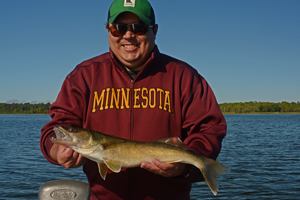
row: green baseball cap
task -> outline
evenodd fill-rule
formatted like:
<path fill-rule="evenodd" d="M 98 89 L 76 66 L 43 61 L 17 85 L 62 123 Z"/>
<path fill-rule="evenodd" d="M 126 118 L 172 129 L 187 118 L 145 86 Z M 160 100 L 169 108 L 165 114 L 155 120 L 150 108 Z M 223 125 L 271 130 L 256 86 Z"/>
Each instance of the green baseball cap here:
<path fill-rule="evenodd" d="M 155 24 L 155 17 L 153 9 L 149 2 L 146 0 L 114 0 L 114 2 L 112 3 L 108 12 L 108 22 L 113 23 L 115 19 L 116 19 L 118 15 L 124 12 L 131 12 L 135 14 L 140 17 L 142 21 L 146 24 Z"/>

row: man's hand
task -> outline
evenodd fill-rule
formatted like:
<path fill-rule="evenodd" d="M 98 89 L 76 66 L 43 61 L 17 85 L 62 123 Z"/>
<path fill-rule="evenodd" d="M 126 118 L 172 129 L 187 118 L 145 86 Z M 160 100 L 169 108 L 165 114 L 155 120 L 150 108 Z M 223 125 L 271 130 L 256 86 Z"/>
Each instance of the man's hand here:
<path fill-rule="evenodd" d="M 156 174 L 163 175 L 161 176 L 168 177 L 176 177 L 184 175 L 188 173 L 190 169 L 190 166 L 186 164 L 182 163 L 168 163 L 160 162 L 160 161 L 156 159 L 152 159 L 153 164 L 151 163 L 145 162 L 141 163 L 140 167 Z"/>
<path fill-rule="evenodd" d="M 50 156 L 51 156 L 53 160 L 57 161 L 59 164 L 66 168 L 76 168 L 81 166 L 85 164 L 86 160 L 86 158 L 85 158 L 80 154 L 68 147 L 61 145 L 54 144 L 50 150 Z"/>

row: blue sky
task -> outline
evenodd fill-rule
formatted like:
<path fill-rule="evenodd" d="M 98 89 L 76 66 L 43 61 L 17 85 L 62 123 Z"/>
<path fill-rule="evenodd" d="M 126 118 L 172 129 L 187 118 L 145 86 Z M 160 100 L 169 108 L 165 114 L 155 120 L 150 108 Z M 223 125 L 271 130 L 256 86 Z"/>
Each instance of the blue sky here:
<path fill-rule="evenodd" d="M 161 52 L 185 61 L 194 67 L 208 82 L 211 86 L 219 103 L 230 102 L 266 101 L 273 102 L 287 101 L 292 102 L 300 101 L 300 0 L 189 0 L 185 1 L 163 0 L 149 0 L 154 8 L 159 29 L 156 42 Z M 112 1 L 108 0 L 90 0 L 86 1 L 78 0 L 0 0 L 0 103 L 15 99 L 19 102 L 32 102 L 55 101 L 57 95 L 64 79 L 75 66 L 83 61 L 108 51 L 107 33 L 105 27 L 108 9 Z"/>

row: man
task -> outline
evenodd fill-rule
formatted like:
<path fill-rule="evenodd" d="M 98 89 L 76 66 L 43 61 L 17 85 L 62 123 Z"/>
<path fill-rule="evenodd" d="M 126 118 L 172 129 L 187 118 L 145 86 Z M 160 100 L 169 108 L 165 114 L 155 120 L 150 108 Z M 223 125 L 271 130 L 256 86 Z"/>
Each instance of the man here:
<path fill-rule="evenodd" d="M 226 133 L 226 122 L 219 108 L 212 91 L 206 81 L 189 65 L 179 60 L 160 53 L 155 43 L 155 39 L 158 28 L 153 10 L 148 0 L 115 0 L 109 10 L 107 28 L 110 52 L 83 62 L 76 67 L 66 78 L 56 101 L 51 105 L 50 112 L 52 119 L 41 131 L 41 151 L 50 163 L 62 165 L 67 168 L 79 167 L 83 165 L 83 169 L 87 176 L 91 191 L 91 199 L 188 199 L 191 188 L 191 183 L 203 180 L 200 172 L 197 168 L 181 163 L 172 164 L 163 163 L 153 157 L 153 163 L 143 162 L 140 167 L 127 169 L 123 168 L 119 174 L 109 171 L 105 181 L 100 177 L 96 163 L 83 157 L 69 148 L 51 143 L 48 138 L 55 137 L 53 126 L 76 126 L 94 130 L 126 139 L 141 141 L 154 141 L 162 138 L 173 137 L 179 137 L 189 146 L 189 150 L 199 155 L 216 159 L 221 149 L 221 143 Z"/>

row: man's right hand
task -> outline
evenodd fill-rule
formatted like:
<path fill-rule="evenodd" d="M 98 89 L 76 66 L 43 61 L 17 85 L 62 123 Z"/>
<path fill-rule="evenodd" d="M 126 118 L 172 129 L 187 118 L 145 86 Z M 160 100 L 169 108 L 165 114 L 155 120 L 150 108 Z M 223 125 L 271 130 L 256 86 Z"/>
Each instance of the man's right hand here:
<path fill-rule="evenodd" d="M 50 150 L 50 155 L 52 159 L 56 161 L 61 165 L 66 168 L 76 168 L 81 166 L 85 164 L 86 160 L 86 158 L 82 156 L 82 155 L 70 148 L 62 145 L 54 144 Z"/>

